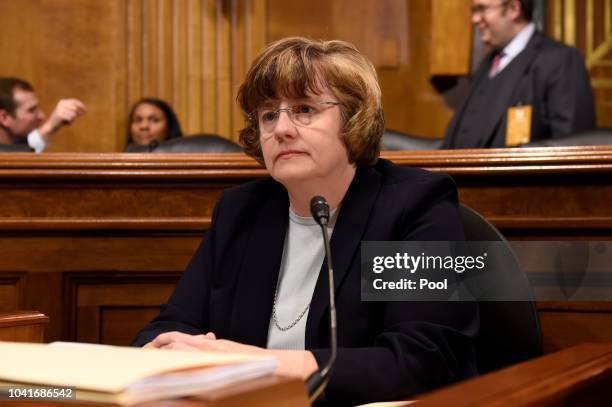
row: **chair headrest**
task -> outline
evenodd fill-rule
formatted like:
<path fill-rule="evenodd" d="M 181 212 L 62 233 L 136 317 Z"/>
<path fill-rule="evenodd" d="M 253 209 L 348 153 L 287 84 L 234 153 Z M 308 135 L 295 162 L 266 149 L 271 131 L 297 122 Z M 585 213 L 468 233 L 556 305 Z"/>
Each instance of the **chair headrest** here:
<path fill-rule="evenodd" d="M 387 129 L 383 135 L 381 149 L 388 151 L 411 150 L 433 150 L 441 148 L 443 141 L 442 139 L 435 139 L 406 134 Z"/>
<path fill-rule="evenodd" d="M 127 145 L 124 151 L 128 153 L 145 153 L 152 152 L 158 145 L 159 147 L 159 143 L 156 139 L 150 142 L 150 143 L 142 145 L 133 143 Z"/>
<path fill-rule="evenodd" d="M 33 149 L 28 146 L 30 145 L 23 143 L 19 143 L 21 144 L 15 144 L 11 145 L 7 144 L 0 144 L 0 152 L 33 152 Z"/>
<path fill-rule="evenodd" d="M 600 128 L 587 131 L 564 137 L 541 140 L 539 140 L 522 145 L 521 147 L 545 147 L 568 146 L 581 146 L 604 145 L 612 145 L 612 129 Z"/>
<path fill-rule="evenodd" d="M 217 135 L 207 134 L 189 136 L 176 138 L 160 143 L 156 140 L 151 141 L 150 143 L 145 145 L 131 144 L 126 147 L 125 152 L 136 153 L 144 153 L 148 152 L 159 153 L 183 153 L 202 152 L 217 153 L 242 152 L 243 150 L 240 145 Z"/>
<path fill-rule="evenodd" d="M 242 148 L 237 144 L 229 140 L 219 136 L 210 134 L 203 134 L 172 139 L 161 144 L 156 148 L 151 151 L 155 153 L 179 153 L 202 152 L 216 153 L 243 152 Z"/>

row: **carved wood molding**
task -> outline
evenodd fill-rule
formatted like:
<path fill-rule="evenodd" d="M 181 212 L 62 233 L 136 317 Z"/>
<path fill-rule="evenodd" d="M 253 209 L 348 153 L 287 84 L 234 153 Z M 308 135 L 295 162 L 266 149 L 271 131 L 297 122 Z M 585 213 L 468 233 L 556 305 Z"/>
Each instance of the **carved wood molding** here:
<path fill-rule="evenodd" d="M 67 335 L 72 340 L 85 340 L 102 343 L 102 314 L 105 308 L 134 309 L 149 307 L 157 307 L 167 299 L 168 292 L 161 298 L 150 298 L 150 292 L 145 295 L 138 296 L 137 293 L 140 287 L 165 286 L 170 293 L 180 276 L 180 272 L 165 271 L 153 273 L 149 272 L 126 272 L 100 271 L 99 272 L 71 273 L 64 273 L 64 302 L 65 312 L 68 316 Z"/>
<path fill-rule="evenodd" d="M 3 233 L 24 232 L 77 233 L 84 234 L 102 231 L 122 234 L 137 231 L 148 233 L 199 233 L 209 228 L 212 209 L 222 189 L 267 176 L 266 169 L 244 154 L 86 154 L 62 153 L 41 155 L 23 154 L 6 154 L 0 164 L 0 187 L 4 189 L 0 205 L 0 229 Z M 569 230 L 600 234 L 612 229 L 612 214 L 606 201 L 612 194 L 612 147 L 605 146 L 520 149 L 452 150 L 385 152 L 381 156 L 404 166 L 420 167 L 450 174 L 458 184 L 461 201 L 479 211 L 503 231 L 513 230 L 519 233 L 542 230 L 564 233 Z"/>
<path fill-rule="evenodd" d="M 3 272 L 0 276 L 0 284 L 7 285 L 14 285 L 18 284 L 25 274 L 24 272 L 19 273 L 9 272 Z"/>
<path fill-rule="evenodd" d="M 49 322 L 49 318 L 41 312 L 37 311 L 15 311 L 13 312 L 0 312 L 0 328 L 26 325 L 45 324 Z"/>
<path fill-rule="evenodd" d="M 574 312 L 591 313 L 595 312 L 606 313 L 612 313 L 612 302 L 606 301 L 591 301 L 587 302 L 579 301 L 538 301 L 536 304 L 539 312 L 545 311 L 566 312 Z"/>
<path fill-rule="evenodd" d="M 73 232 L 104 231 L 108 232 L 139 231 L 153 233 L 158 232 L 162 233 L 179 232 L 193 232 L 198 236 L 210 227 L 211 217 L 154 218 L 150 219 L 142 218 L 138 219 L 118 218 L 66 218 L 62 219 L 36 218 L 31 217 L 22 219 L 0 218 L 0 230 L 4 232 L 11 231 L 43 231 L 64 232 Z"/>
<path fill-rule="evenodd" d="M 266 170 L 251 158 L 239 153 L 211 154 L 128 154 L 112 153 L 90 154 L 66 153 L 46 154 L 41 156 L 24 153 L 6 154 L 0 164 L 0 180 L 8 178 L 26 178 L 39 177 L 43 179 L 56 178 L 65 179 L 111 178 L 166 179 L 173 182 L 179 179 L 203 179 L 207 178 L 230 179 L 260 178 L 267 174 Z M 597 171 L 608 172 L 612 170 L 612 146 L 590 146 L 586 147 L 549 147 L 524 149 L 448 150 L 385 152 L 380 156 L 389 159 L 400 165 L 420 167 L 435 171 L 447 172 L 451 175 L 460 174 L 486 175 L 491 173 L 542 174 L 565 172 L 590 172 Z"/>

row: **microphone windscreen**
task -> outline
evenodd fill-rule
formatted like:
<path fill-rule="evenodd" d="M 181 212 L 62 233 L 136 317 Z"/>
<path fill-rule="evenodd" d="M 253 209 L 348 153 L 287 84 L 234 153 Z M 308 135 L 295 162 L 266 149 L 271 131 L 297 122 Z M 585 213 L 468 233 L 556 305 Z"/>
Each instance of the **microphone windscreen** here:
<path fill-rule="evenodd" d="M 326 224 L 329 219 L 329 206 L 325 198 L 321 196 L 314 196 L 310 202 L 310 210 L 313 217 L 317 223 L 322 224 Z"/>

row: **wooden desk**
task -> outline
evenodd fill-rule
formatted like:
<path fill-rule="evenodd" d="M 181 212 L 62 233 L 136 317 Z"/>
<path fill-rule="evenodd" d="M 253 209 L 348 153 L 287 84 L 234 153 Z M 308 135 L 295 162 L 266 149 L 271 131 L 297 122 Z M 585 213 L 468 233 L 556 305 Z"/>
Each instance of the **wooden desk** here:
<path fill-rule="evenodd" d="M 612 344 L 584 344 L 577 347 L 571 348 L 457 384 L 415 397 L 419 402 L 415 405 L 420 407 L 445 406 L 464 407 L 481 406 L 547 406 L 607 406 L 612 397 Z M 308 406 L 303 381 L 272 377 L 262 379 L 211 394 L 205 398 L 162 401 L 146 404 L 154 407 L 237 406 Z M 15 406 L 52 406 L 67 405 L 60 403 L 21 403 Z M 69 405 L 82 405 L 78 403 Z"/>
<path fill-rule="evenodd" d="M 203 396 L 143 403 L 134 405 L 134 407 L 247 407 L 267 407 L 271 406 L 286 407 L 305 407 L 310 406 L 303 380 L 271 376 L 250 381 L 224 389 L 210 392 Z M 18 401 L 14 402 L 6 401 L 0 401 L 3 406 L 13 405 L 17 407 L 42 406 L 54 407 L 63 406 L 80 406 L 87 407 L 98 406 L 102 407 L 113 405 L 100 403 L 82 402 L 75 400 L 70 402 L 48 401 Z"/>
<path fill-rule="evenodd" d="M 0 310 L 39 309 L 52 318 L 45 340 L 74 340 L 126 345 L 140 327 L 157 313 L 159 304 L 167 299 L 203 234 L 209 226 L 213 206 L 223 189 L 265 176 L 266 172 L 256 162 L 241 154 L 34 154 L 12 153 L 1 155 L 0 167 Z M 394 152 L 382 154 L 400 165 L 421 167 L 450 174 L 458 184 L 461 200 L 484 215 L 512 239 L 612 239 L 612 147 L 565 147 L 561 148 Z M 612 306 L 608 303 L 561 304 L 540 304 L 547 350 L 551 351 L 585 341 L 612 341 Z M 556 340 L 569 331 L 574 335 L 567 340 Z"/>
<path fill-rule="evenodd" d="M 442 406 L 517 406 L 600 406 L 609 405 L 612 398 L 612 344 L 584 344 L 579 346 L 529 361 L 423 395 L 417 405 L 421 407 Z"/>
<path fill-rule="evenodd" d="M 44 328 L 49 321 L 48 317 L 37 311 L 15 311 L 13 312 L 0 312 L 0 341 L 29 342 L 36 342 L 43 343 Z"/>

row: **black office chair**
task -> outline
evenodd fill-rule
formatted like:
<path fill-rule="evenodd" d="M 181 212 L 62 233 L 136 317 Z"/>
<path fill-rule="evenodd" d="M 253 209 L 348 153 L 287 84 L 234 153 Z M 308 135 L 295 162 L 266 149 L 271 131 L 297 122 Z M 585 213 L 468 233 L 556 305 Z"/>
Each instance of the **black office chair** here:
<path fill-rule="evenodd" d="M 534 141 L 520 146 L 523 147 L 547 147 L 570 146 L 583 146 L 606 145 L 612 145 L 612 129 L 606 128 L 600 128 L 587 131 L 564 137 L 541 140 Z"/>
<path fill-rule="evenodd" d="M 196 135 L 172 139 L 160 144 L 151 151 L 154 153 L 189 153 L 198 152 L 219 153 L 242 152 L 241 146 L 227 139 L 217 135 L 207 134 L 199 134 L 201 135 Z"/>
<path fill-rule="evenodd" d="M 524 361 L 542 355 L 542 340 L 538 314 L 534 303 L 530 301 L 481 301 L 479 305 L 480 321 L 480 331 L 476 344 L 477 366 L 481 374 Z M 460 214 L 465 233 L 466 241 L 501 241 L 506 243 L 510 256 L 505 256 L 504 272 L 521 274 L 512 278 L 512 284 L 521 284 L 520 289 L 531 291 L 528 282 L 506 240 L 498 230 L 478 213 L 464 205 L 460 205 Z"/>
<path fill-rule="evenodd" d="M 241 146 L 229 140 L 217 135 L 209 134 L 201 134 L 197 135 L 175 138 L 161 143 L 155 139 L 148 144 L 144 145 L 131 144 L 126 147 L 125 152 L 134 153 L 145 153 L 149 152 L 156 153 L 195 153 L 199 152 L 218 153 L 243 152 L 243 150 Z"/>
<path fill-rule="evenodd" d="M 390 129 L 386 129 L 383 135 L 381 149 L 384 151 L 417 150 L 433 150 L 441 148 L 443 141 L 442 139 L 435 139 L 422 137 L 398 132 Z"/>
<path fill-rule="evenodd" d="M 0 144 L 0 152 L 31 152 L 35 151 L 31 148 L 30 148 L 28 144 L 16 144 L 12 145 Z"/>
<path fill-rule="evenodd" d="M 148 153 L 153 151 L 159 144 L 158 140 L 154 140 L 150 142 L 151 143 L 141 145 L 139 144 L 132 143 L 127 145 L 124 151 L 124 152 L 131 153 Z"/>

